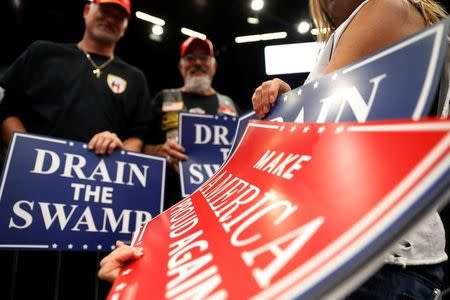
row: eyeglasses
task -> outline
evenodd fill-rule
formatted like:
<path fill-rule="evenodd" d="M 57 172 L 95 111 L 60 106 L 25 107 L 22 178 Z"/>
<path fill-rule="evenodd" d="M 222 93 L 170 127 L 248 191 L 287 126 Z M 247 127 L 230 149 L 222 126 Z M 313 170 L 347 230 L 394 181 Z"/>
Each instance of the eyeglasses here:
<path fill-rule="evenodd" d="M 183 59 L 190 63 L 194 62 L 198 59 L 199 60 L 203 63 L 209 62 L 211 56 L 204 54 L 196 55 L 190 54 L 188 54 L 184 56 Z"/>

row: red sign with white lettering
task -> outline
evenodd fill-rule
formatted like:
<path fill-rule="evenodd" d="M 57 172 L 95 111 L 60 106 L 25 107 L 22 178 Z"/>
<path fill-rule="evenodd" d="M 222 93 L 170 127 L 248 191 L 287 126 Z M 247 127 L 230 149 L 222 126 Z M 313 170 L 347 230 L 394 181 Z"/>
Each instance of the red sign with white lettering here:
<path fill-rule="evenodd" d="M 396 122 L 321 124 L 279 123 L 256 121 L 251 122 L 237 150 L 220 171 L 194 193 L 148 223 L 134 234 L 133 245 L 145 248 L 143 257 L 125 266 L 111 289 L 109 299 L 180 299 L 195 298 L 264 299 L 278 297 L 297 297 L 314 299 L 337 292 L 341 283 L 357 273 L 363 279 L 360 271 L 378 256 L 414 222 L 437 204 L 440 196 L 447 190 L 450 178 L 450 121 Z"/>

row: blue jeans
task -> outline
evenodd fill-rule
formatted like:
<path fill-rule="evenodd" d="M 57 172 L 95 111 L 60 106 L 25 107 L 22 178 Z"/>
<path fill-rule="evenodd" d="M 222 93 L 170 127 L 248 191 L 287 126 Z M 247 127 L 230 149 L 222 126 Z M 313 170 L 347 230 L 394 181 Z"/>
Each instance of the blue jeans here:
<path fill-rule="evenodd" d="M 391 300 L 389 299 L 408 300 L 437 299 L 440 294 L 440 290 L 443 286 L 444 274 L 442 263 L 433 265 L 408 266 L 404 269 L 400 266 L 390 265 L 386 265 L 371 277 L 356 290 L 345 299 L 351 300 L 356 299 L 373 300 Z"/>

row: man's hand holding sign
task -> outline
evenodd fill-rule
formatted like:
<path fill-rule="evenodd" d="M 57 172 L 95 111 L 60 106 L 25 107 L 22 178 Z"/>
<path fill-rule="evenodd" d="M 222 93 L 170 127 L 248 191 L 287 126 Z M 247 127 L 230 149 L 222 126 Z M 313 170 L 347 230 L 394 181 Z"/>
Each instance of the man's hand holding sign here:
<path fill-rule="evenodd" d="M 184 146 L 186 152 L 189 156 L 189 160 L 181 161 L 179 165 L 180 169 L 181 190 L 183 196 L 187 196 L 193 192 L 203 183 L 216 173 L 224 161 L 227 159 L 236 129 L 237 121 L 235 117 L 191 114 L 185 113 L 180 113 L 180 144 Z"/>
<path fill-rule="evenodd" d="M 165 163 L 164 159 L 133 152 L 115 151 L 106 156 L 97 154 L 87 149 L 90 146 L 82 143 L 27 134 L 16 133 L 13 137 L 7 158 L 0 188 L 0 248 L 15 248 L 88 251 L 109 250 L 117 239 L 129 239 L 129 234 L 162 211 Z M 50 186 L 51 189 L 41 188 Z"/>

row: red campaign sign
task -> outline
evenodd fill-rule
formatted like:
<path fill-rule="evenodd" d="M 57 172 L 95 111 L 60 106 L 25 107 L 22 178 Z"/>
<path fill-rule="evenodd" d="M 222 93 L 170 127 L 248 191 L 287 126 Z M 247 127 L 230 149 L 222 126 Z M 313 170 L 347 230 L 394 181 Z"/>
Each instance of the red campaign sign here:
<path fill-rule="evenodd" d="M 133 245 L 144 248 L 144 256 L 125 266 L 111 289 L 108 299 L 172 299 L 203 298 L 226 299 L 258 299 L 296 297 L 304 299 L 317 299 L 327 295 L 342 296 L 374 271 L 374 265 L 380 266 L 384 252 L 406 229 L 436 206 L 448 190 L 450 178 L 450 121 L 393 122 L 322 124 L 305 124 L 252 121 L 235 153 L 214 176 L 194 193 L 148 223 L 133 235 Z M 368 266 L 370 271 L 362 272 Z"/>

